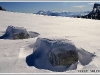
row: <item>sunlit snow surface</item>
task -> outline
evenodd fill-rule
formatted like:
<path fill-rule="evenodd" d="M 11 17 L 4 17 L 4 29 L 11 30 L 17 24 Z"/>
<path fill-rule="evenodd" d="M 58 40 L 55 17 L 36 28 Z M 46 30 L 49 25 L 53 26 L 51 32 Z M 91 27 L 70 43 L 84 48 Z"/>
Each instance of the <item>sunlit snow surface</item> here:
<path fill-rule="evenodd" d="M 77 65 L 77 69 L 75 70 L 71 70 L 63 72 L 63 73 L 67 72 L 68 73 L 81 73 L 77 70 L 89 70 L 90 73 L 90 70 L 99 70 L 100 68 L 100 31 L 100 24 L 99 20 L 83 19 L 77 18 L 59 17 L 44 16 L 40 15 L 20 13 L 6 12 L 0 11 L 0 36 L 2 36 L 5 32 L 6 28 L 10 25 L 12 25 L 18 27 L 25 27 L 28 31 L 32 31 L 40 34 L 40 35 L 34 38 L 19 40 L 1 39 L 0 40 L 0 73 L 57 73 L 59 72 L 55 72 L 48 70 L 35 68 L 33 65 L 33 67 L 29 67 L 25 61 L 27 56 L 33 53 L 34 46 L 34 42 L 35 44 L 37 38 L 39 37 L 53 39 L 66 39 L 70 40 L 74 43 L 77 48 L 81 49 L 79 55 L 81 54 L 85 56 L 82 56 L 81 55 L 80 60 L 83 61 L 83 63 L 79 62 Z M 88 64 L 87 65 L 83 64 L 86 62 L 84 61 L 89 61 L 86 59 L 90 56 L 87 56 L 87 58 L 85 58 L 87 53 L 81 52 L 85 50 L 91 53 L 96 55 L 94 58 L 90 59 L 92 61 Z M 84 57 L 84 59 L 82 60 L 81 59 Z M 72 66 L 73 68 L 73 65 Z"/>

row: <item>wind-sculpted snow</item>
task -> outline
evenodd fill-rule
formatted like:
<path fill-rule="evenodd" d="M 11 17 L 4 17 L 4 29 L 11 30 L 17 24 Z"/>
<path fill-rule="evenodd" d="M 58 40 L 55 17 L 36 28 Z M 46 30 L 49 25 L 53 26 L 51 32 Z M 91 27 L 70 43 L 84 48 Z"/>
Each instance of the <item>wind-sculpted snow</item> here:
<path fill-rule="evenodd" d="M 34 50 L 32 54 L 26 57 L 26 62 L 28 66 L 35 66 L 37 68 L 42 69 L 46 69 L 48 70 L 61 72 L 69 70 L 73 70 L 77 69 L 78 59 L 79 61 L 82 65 L 86 65 L 90 63 L 92 60 L 92 56 L 94 55 L 88 52 L 83 50 L 78 50 L 75 46 L 70 40 L 64 39 L 59 39 L 53 40 L 55 39 L 38 38 L 36 41 L 35 45 L 34 46 Z"/>
<path fill-rule="evenodd" d="M 91 53 L 84 50 L 85 49 L 80 49 L 79 51 L 78 49 L 79 61 L 80 63 L 85 66 L 85 65 L 89 64 L 92 60 L 92 59 L 95 55 Z"/>

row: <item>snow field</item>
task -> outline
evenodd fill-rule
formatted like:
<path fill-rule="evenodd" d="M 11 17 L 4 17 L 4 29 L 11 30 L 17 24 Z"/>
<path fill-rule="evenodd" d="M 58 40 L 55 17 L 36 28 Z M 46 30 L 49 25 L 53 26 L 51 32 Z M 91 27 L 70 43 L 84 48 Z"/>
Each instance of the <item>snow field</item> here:
<path fill-rule="evenodd" d="M 5 31 L 8 26 L 11 25 L 18 27 L 24 27 L 29 31 L 33 31 L 39 33 L 40 35 L 34 38 L 26 39 L 22 40 L 18 40 L 0 39 L 0 73 L 54 73 L 53 71 L 41 69 L 36 68 L 33 66 L 34 67 L 30 67 L 26 64 L 25 60 L 28 55 L 32 54 L 34 47 L 33 47 L 35 42 L 38 37 L 54 39 L 59 39 L 57 38 L 64 39 L 62 38 L 67 39 L 72 41 L 78 49 L 82 49 L 80 48 L 84 49 L 82 50 L 80 50 L 79 56 L 80 54 L 82 55 L 80 58 L 80 59 L 84 57 L 83 61 L 82 59 L 81 61 L 83 62 L 84 59 L 84 64 L 80 62 L 77 65 L 77 69 L 75 70 L 71 70 L 63 72 L 64 74 L 65 72 L 70 73 L 77 72 L 77 70 L 82 70 L 87 69 L 85 70 L 95 69 L 99 70 L 100 69 L 99 65 L 100 65 L 100 46 L 99 48 L 100 44 L 100 24 L 99 20 L 83 19 L 77 18 L 59 17 L 44 16 L 32 14 L 26 13 L 28 14 L 22 13 L 17 13 L 0 11 L 0 17 L 3 17 L 1 18 L 0 19 L 0 36 L 2 36 L 2 35 Z M 90 52 L 91 53 L 96 55 L 96 56 L 89 60 L 86 58 L 89 58 L 93 56 L 86 53 L 83 50 Z M 92 61 L 89 63 L 85 62 L 86 61 Z M 72 65 L 72 67 L 74 66 L 75 68 L 75 65 Z M 87 57 L 84 56 L 88 55 L 87 56 Z M 37 60 L 36 62 L 38 62 Z M 87 65 L 84 65 L 85 64 Z"/>

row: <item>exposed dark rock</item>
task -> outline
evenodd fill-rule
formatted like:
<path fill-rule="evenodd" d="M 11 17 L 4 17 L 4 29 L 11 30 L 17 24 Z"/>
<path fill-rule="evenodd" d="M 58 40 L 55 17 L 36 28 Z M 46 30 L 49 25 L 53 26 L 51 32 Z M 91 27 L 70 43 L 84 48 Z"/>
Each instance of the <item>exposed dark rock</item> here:
<path fill-rule="evenodd" d="M 84 16 L 81 16 L 81 18 L 93 19 L 97 19 L 100 20 L 100 4 L 95 3 L 91 12 L 88 14 Z"/>
<path fill-rule="evenodd" d="M 56 53 L 53 51 L 50 52 L 49 57 L 50 63 L 54 66 L 59 66 L 57 65 L 63 66 L 75 64 L 77 61 L 78 63 L 78 54 L 76 50 L 67 50 L 63 48 L 59 48 L 55 50 L 57 51 L 55 52 L 59 52 L 57 53 Z"/>
<path fill-rule="evenodd" d="M 5 9 L 0 6 L 0 10 L 5 11 L 7 11 Z"/>
<path fill-rule="evenodd" d="M 12 35 L 13 39 L 25 39 L 28 38 L 26 39 L 30 38 L 30 35 L 29 34 L 25 35 L 25 33 L 21 32 L 22 33 L 14 34 Z"/>

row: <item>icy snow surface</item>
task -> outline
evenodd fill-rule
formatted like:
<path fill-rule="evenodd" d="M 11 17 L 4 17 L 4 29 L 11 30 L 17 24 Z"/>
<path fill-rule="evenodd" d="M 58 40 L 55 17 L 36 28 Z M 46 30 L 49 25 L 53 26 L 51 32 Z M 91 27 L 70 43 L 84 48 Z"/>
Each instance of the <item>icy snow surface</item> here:
<path fill-rule="evenodd" d="M 77 68 L 74 70 L 70 70 L 70 68 L 72 68 L 76 67 L 75 65 L 71 65 L 71 66 L 68 71 L 62 72 L 65 73 L 79 73 L 78 70 L 88 70 L 88 72 L 92 72 L 89 70 L 95 70 L 93 69 L 100 70 L 100 33 L 100 24 L 99 20 L 83 19 L 77 18 L 59 17 L 44 16 L 40 15 L 31 14 L 27 13 L 28 14 L 23 13 L 19 13 L 15 12 L 16 13 L 10 12 L 0 11 L 0 36 L 2 36 L 5 32 L 6 28 L 10 25 L 12 25 L 18 27 L 23 27 L 27 29 L 29 31 L 33 31 L 40 34 L 40 35 L 34 38 L 19 40 L 18 40 L 0 39 L 0 73 L 59 73 L 48 70 L 43 69 L 39 69 L 33 66 L 31 67 L 27 65 L 26 61 L 26 57 L 33 53 L 34 48 L 34 44 L 36 41 L 38 37 L 53 39 L 67 39 L 72 41 L 79 50 L 79 54 L 78 52 L 79 56 L 80 54 L 79 61 L 77 64 Z M 96 56 L 92 58 L 93 55 L 91 54 L 95 54 Z M 88 57 L 89 59 L 89 60 L 87 59 Z M 37 61 L 36 61 L 36 62 L 40 63 Z"/>

